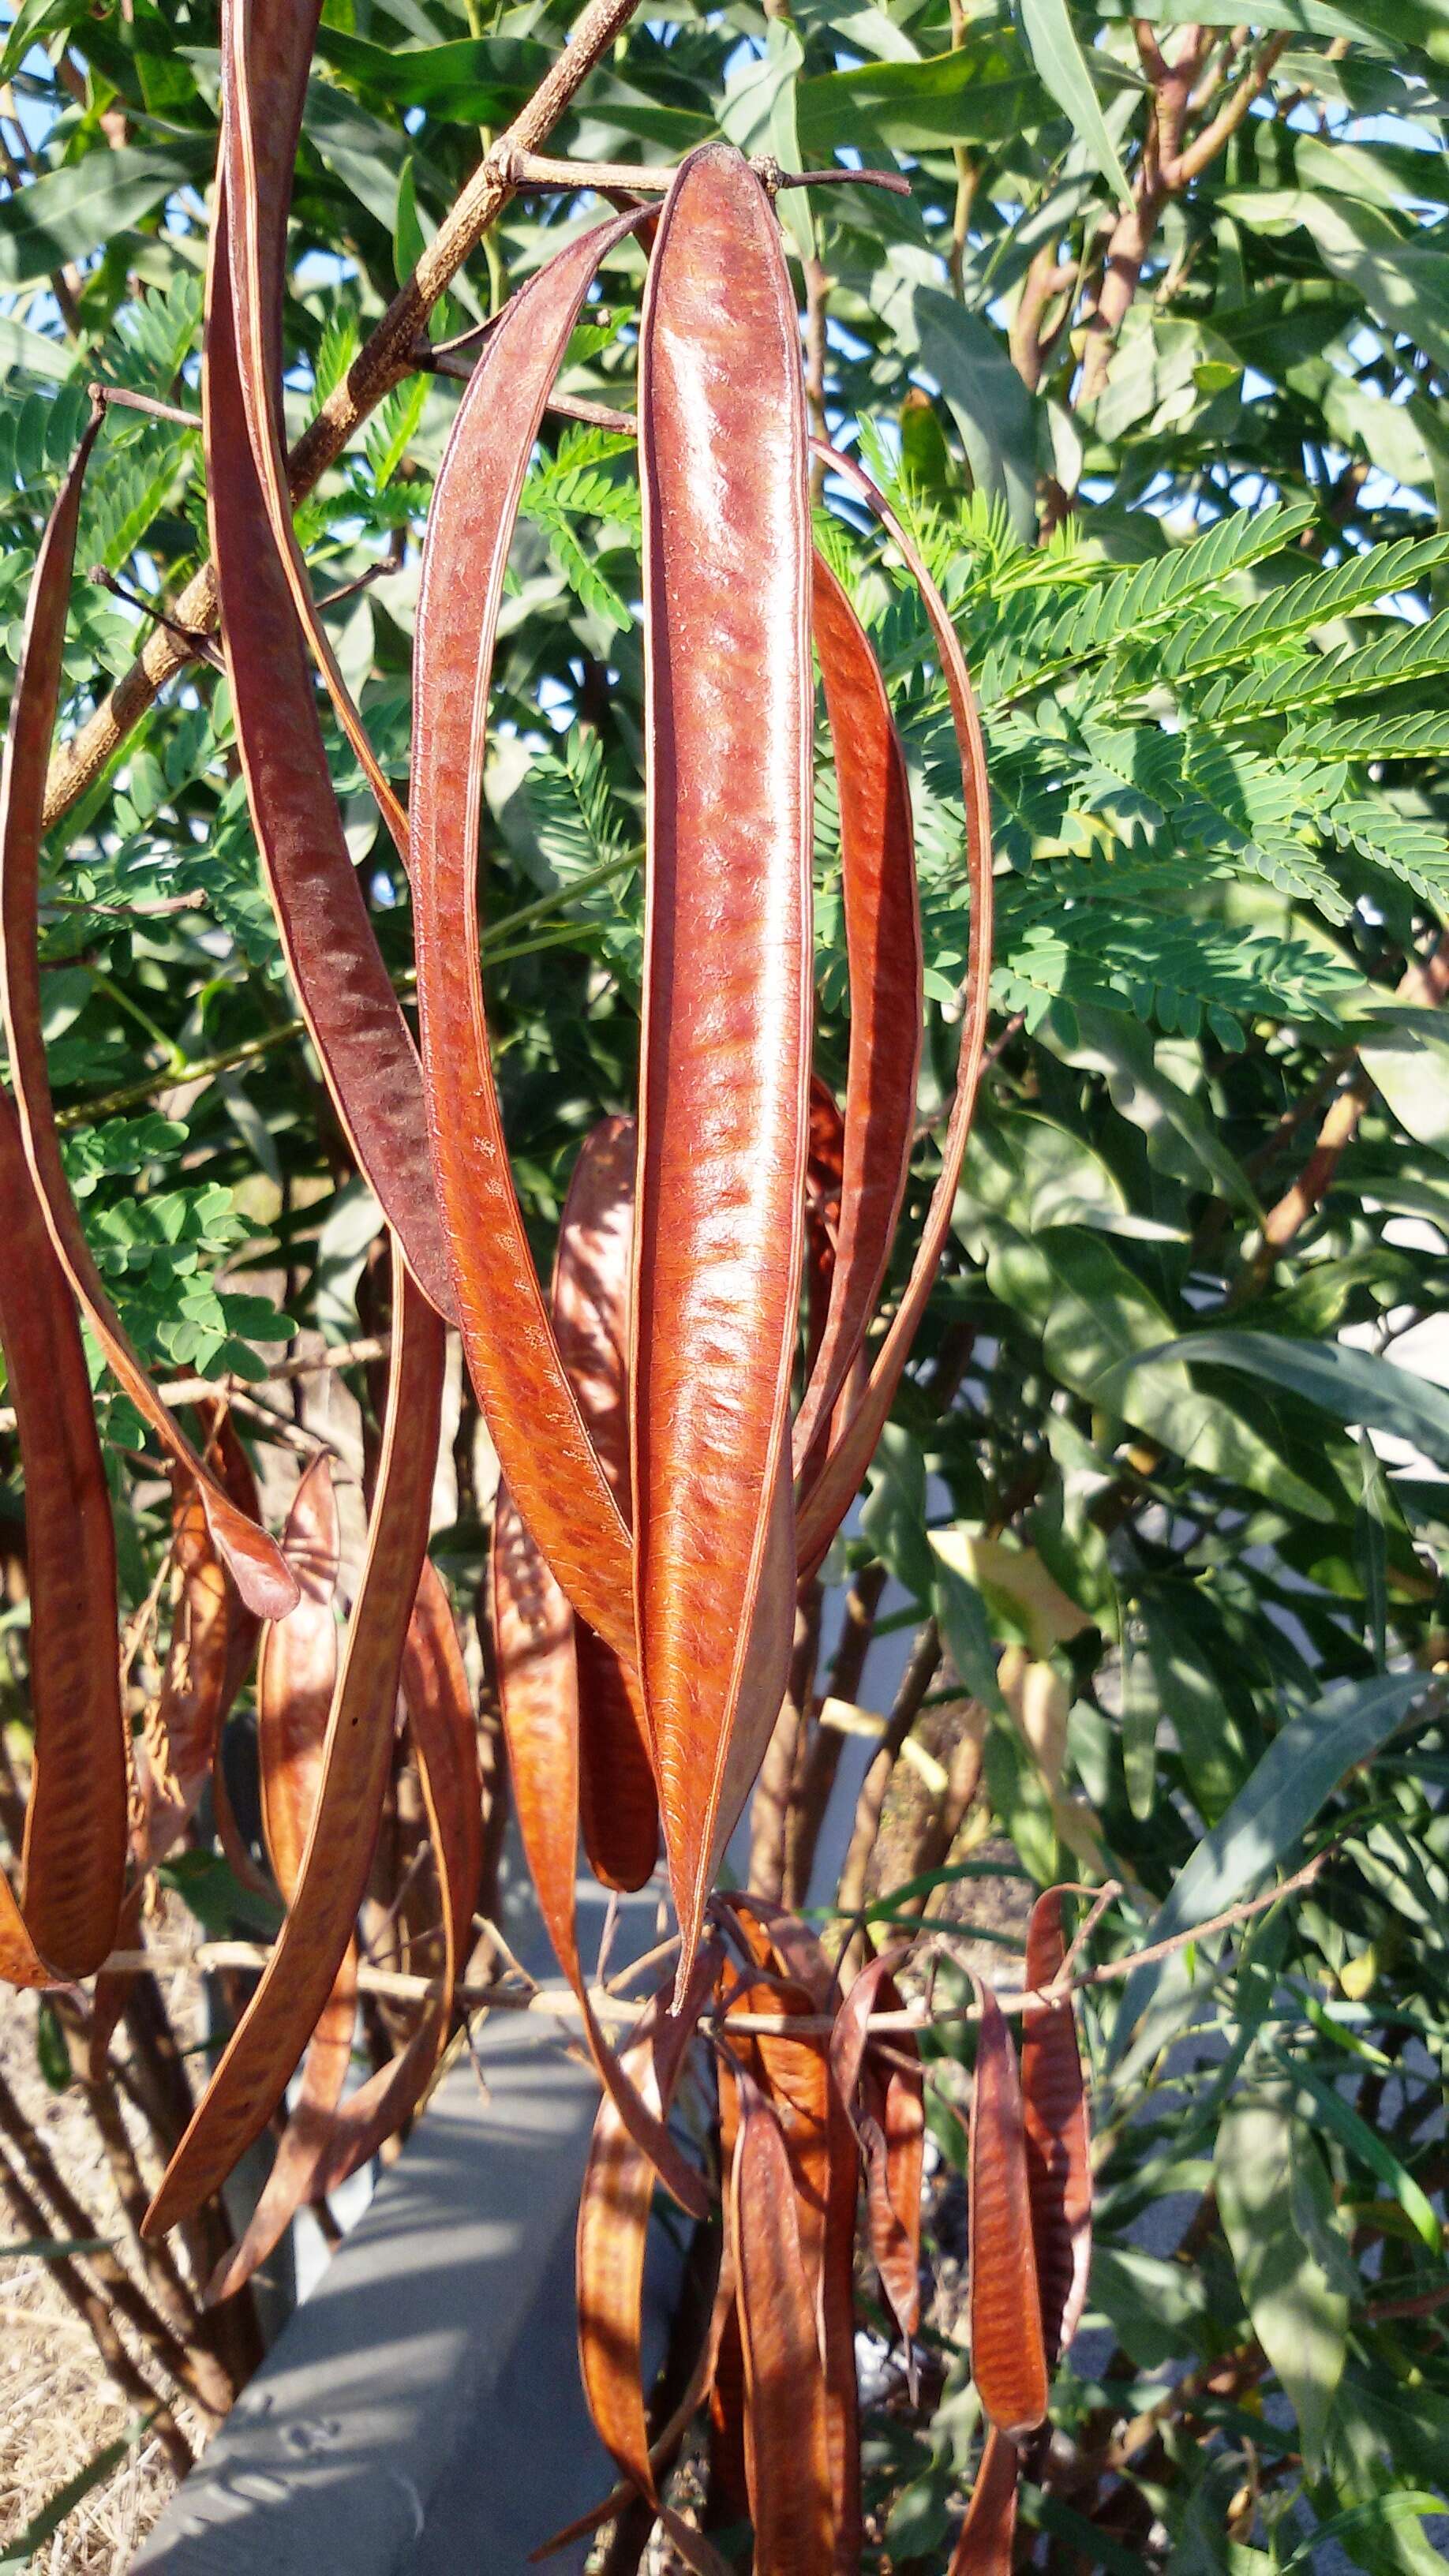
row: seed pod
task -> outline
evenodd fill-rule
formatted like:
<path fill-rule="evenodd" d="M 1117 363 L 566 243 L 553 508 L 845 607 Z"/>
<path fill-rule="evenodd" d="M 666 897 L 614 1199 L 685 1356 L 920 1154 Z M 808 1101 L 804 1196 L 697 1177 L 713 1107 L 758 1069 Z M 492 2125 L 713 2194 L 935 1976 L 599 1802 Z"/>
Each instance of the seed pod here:
<path fill-rule="evenodd" d="M 909 2032 L 893 2035 L 889 2064 L 875 2051 L 867 2050 L 862 2072 L 865 2101 L 862 2135 L 866 2145 L 868 2219 L 872 2253 L 885 2297 L 905 2342 L 909 2377 L 914 2375 L 913 2343 L 919 2325 L 921 2218 L 925 2139 L 924 2084 L 916 2042 Z M 879 2007 L 884 2011 L 900 2010 L 903 1998 L 888 1974 L 879 1983 Z"/>
<path fill-rule="evenodd" d="M 214 226 L 210 261 L 202 391 L 210 531 L 222 609 L 222 639 L 249 802 L 263 867 L 297 999 L 341 1124 L 421 1287 L 440 1313 L 452 1312 L 453 1293 L 427 1161 L 421 1072 L 415 1047 L 379 952 L 331 784 L 306 654 L 249 442 L 238 367 L 228 248 L 227 204 L 223 193 Z"/>
<path fill-rule="evenodd" d="M 1065 1996 L 1057 2005 L 1028 2004 L 1023 2019 L 1021 2074 L 1028 2179 L 1047 2362 L 1053 2368 L 1075 2335 L 1086 2300 L 1091 2257 L 1092 2185 L 1088 2104 L 1072 1999 Z M 1026 1987 L 1048 1989 L 1060 1973 L 1065 1959 L 1060 1890 L 1052 1889 L 1036 1900 L 1029 1923 L 1025 1959 Z"/>
<path fill-rule="evenodd" d="M 0 1329 L 25 1481 L 26 1564 L 30 1599 L 29 1662 L 36 1747 L 23 1854 L 23 1896 L 19 1908 L 0 1873 L 0 1975 L 13 1984 L 42 1985 L 95 1970 L 114 1941 L 123 1895 L 127 1832 L 127 1731 L 120 1698 L 116 1650 L 116 1563 L 110 1504 L 96 1431 L 85 1357 L 68 1284 L 55 1254 L 28 1171 L 12 1103 L 0 1092 L 0 1212 L 6 1248 L 0 1267 Z"/>
<path fill-rule="evenodd" d="M 739 2073 L 740 2126 L 732 2168 L 730 2210 L 746 2393 L 746 2460 L 757 2564 L 775 2576 L 833 2576 L 835 2553 L 824 2379 L 814 2307 L 803 2262 L 788 2155 L 775 2116 L 751 2077 Z"/>
<path fill-rule="evenodd" d="M 909 786 L 904 754 L 874 653 L 842 585 L 818 551 L 813 560 L 813 623 L 837 770 L 850 1001 L 848 1076 L 844 1119 L 839 1232 L 827 1319 L 794 1430 L 794 1459 L 807 1482 L 822 1461 L 816 1435 L 827 1431 L 832 1409 L 860 1350 L 886 1271 L 910 1167 L 923 1020 L 923 963 Z"/>
<path fill-rule="evenodd" d="M 261 1646 L 257 1687 L 258 1754 L 263 1837 L 278 1887 L 286 1903 L 294 1896 L 317 1798 L 328 1720 L 335 1690 L 339 1655 L 339 1632 L 335 1611 L 340 1553 L 340 1533 L 330 1459 L 321 1451 L 301 1477 L 289 1510 L 281 1546 L 300 1586 L 299 1603 L 289 1615 L 269 1628 Z"/>
<path fill-rule="evenodd" d="M 350 1622 L 327 1734 L 320 1791 L 291 1907 L 266 1968 L 147 2213 L 147 2233 L 158 2234 L 213 2191 L 271 2115 L 332 1988 L 366 1884 L 391 1757 L 394 1711 L 404 1644 L 426 1547 L 440 1420 L 445 1352 L 445 1330 L 394 1250 L 389 1398 L 366 1563 Z"/>
<path fill-rule="evenodd" d="M 686 1975 L 709 1886 L 779 1713 L 793 1642 L 794 1578 L 788 1416 L 802 1250 L 811 1002 L 811 810 L 810 565 L 803 384 L 796 310 L 777 226 L 762 183 L 732 146 L 706 145 L 684 162 L 665 201 L 646 289 L 640 336 L 640 474 L 643 511 L 649 850 L 641 1059 L 632 1403 L 640 1667 Z"/>
<path fill-rule="evenodd" d="M 626 1524 L 632 1519 L 627 1388 L 635 1138 L 634 1121 L 617 1116 L 594 1127 L 581 1146 L 562 1212 L 550 1305 L 560 1357 L 598 1460 Z M 631 1891 L 644 1885 L 656 1865 L 659 1840 L 658 1807 L 636 1680 L 607 1644 L 580 1619 L 574 1633 L 579 1699 L 580 1804 L 584 1846 L 594 1872 L 606 1886 Z"/>
<path fill-rule="evenodd" d="M 230 273 L 237 364 L 253 467 L 271 533 L 274 554 L 341 724 L 371 786 L 385 824 L 406 866 L 408 851 L 406 817 L 372 748 L 318 611 L 294 528 L 282 432 L 280 321 L 284 288 L 287 219 L 302 108 L 320 12 L 319 0 L 225 0 L 221 13 L 223 94 L 221 169 L 229 222 Z"/>
<path fill-rule="evenodd" d="M 1017 2507 L 1019 2458 L 1014 2445 L 994 2425 L 989 2428 L 968 2510 L 951 2562 L 949 2576 L 1011 2576 Z"/>
<path fill-rule="evenodd" d="M 965 1002 L 955 1093 L 937 1180 L 907 1287 L 873 1361 L 868 1388 L 801 1501 L 797 1536 L 800 1579 L 817 1572 L 865 1474 L 893 1402 L 947 1242 L 980 1079 L 988 1011 L 993 909 L 989 805 L 983 740 L 964 659 L 944 603 L 917 549 L 882 496 L 852 460 L 815 441 L 815 451 L 864 501 L 882 523 L 918 585 L 940 658 L 962 763 L 966 810 L 970 913 Z"/>
<path fill-rule="evenodd" d="M 604 224 L 569 246 L 504 307 L 463 395 L 436 486 L 423 559 L 415 657 L 413 770 L 410 802 L 420 1025 L 435 1173 L 468 1366 L 514 1501 L 572 1605 L 627 1664 L 636 1661 L 628 1533 L 563 1369 L 514 1191 L 493 1068 L 481 980 L 477 891 L 478 826 L 492 662 L 505 568 L 526 467 L 554 376 L 601 258 L 645 218 L 636 212 Z"/>
<path fill-rule="evenodd" d="M 972 2372 L 986 2415 L 1011 2442 L 1039 2426 L 1047 2411 L 1048 2377 L 1033 2240 L 1020 2086 L 1011 2034 L 989 1985 L 975 1977 L 980 2010 L 970 2123 L 970 2344 Z"/>
<path fill-rule="evenodd" d="M 630 2136 L 650 2159 L 660 2179 L 689 2214 L 702 2218 L 708 2205 L 703 2186 L 656 2114 L 624 2076 L 596 2021 L 579 1957 L 575 1899 L 578 1829 L 578 1680 L 570 1605 L 519 1517 L 506 1488 L 499 1488 L 489 1571 L 490 1611 L 499 1697 L 515 1811 L 528 1867 L 555 1956 L 579 2001 L 587 2040 L 598 2071 Z"/>
<path fill-rule="evenodd" d="M 54 1251 L 116 1378 L 178 1464 L 196 1479 L 211 1535 L 248 1606 L 261 1617 L 281 1616 L 295 1598 L 295 1586 L 273 1542 L 237 1509 L 156 1394 L 121 1323 L 91 1254 L 66 1179 L 54 1122 L 43 1037 L 37 946 L 40 848 L 45 779 L 60 683 L 67 609 L 84 473 L 99 424 L 97 415 L 84 435 L 45 530 L 30 588 L 0 789 L 0 985 L 24 1158 Z"/>

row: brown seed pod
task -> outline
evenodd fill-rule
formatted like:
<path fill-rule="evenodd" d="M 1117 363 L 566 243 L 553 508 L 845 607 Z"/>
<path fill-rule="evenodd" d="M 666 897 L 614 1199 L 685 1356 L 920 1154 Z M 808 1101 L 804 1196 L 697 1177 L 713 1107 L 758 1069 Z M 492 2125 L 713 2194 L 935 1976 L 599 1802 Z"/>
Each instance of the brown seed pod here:
<path fill-rule="evenodd" d="M 739 2072 L 740 2116 L 730 2187 L 731 2237 L 737 2276 L 737 2309 L 744 2362 L 746 2460 L 757 2563 L 775 2576 L 834 2576 L 835 2550 L 825 2386 L 813 2298 L 803 2260 L 789 2158 L 775 2115 L 751 2076 Z"/>
<path fill-rule="evenodd" d="M 989 2428 L 968 2510 L 950 2564 L 949 2576 L 1011 2576 L 1017 2508 L 1019 2460 L 1015 2445 L 993 2425 Z"/>
<path fill-rule="evenodd" d="M 1032 2220 L 1047 2362 L 1053 2368 L 1073 2339 L 1086 2301 L 1092 2242 L 1092 2183 L 1088 2105 L 1073 2003 L 1069 1995 L 1054 2005 L 1030 2004 L 1024 2013 L 1020 2069 Z M 1029 1923 L 1025 1959 L 1026 1987 L 1048 1989 L 1060 1973 L 1065 1959 L 1060 1890 L 1052 1889 L 1036 1900 Z"/>
<path fill-rule="evenodd" d="M 788 1680 L 795 1593 L 787 1420 L 802 1250 L 810 1036 L 811 689 L 804 397 L 796 313 L 777 225 L 761 182 L 731 146 L 708 145 L 685 161 L 666 198 L 647 282 L 640 339 L 640 474 L 643 511 L 649 838 L 631 1379 L 640 1668 L 686 1974 L 717 1862 L 752 1784 Z"/>
<path fill-rule="evenodd" d="M 990 1986 L 975 1977 L 980 2009 L 970 2122 L 970 2345 L 972 2374 L 988 2419 L 1012 2442 L 1035 2430 L 1046 2415 L 1049 2385 L 1034 2248 L 1020 2084 L 1011 2034 Z"/>

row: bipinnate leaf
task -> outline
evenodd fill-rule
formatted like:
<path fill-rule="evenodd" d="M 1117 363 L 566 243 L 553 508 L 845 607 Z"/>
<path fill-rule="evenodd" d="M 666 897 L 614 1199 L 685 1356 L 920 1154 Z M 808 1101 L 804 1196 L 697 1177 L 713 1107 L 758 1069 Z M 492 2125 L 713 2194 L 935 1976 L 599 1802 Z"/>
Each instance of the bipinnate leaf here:
<path fill-rule="evenodd" d="M 414 675 L 414 731 L 410 804 L 421 1039 L 434 1170 L 468 1365 L 514 1502 L 571 1603 L 626 1664 L 636 1660 L 628 1532 L 564 1372 L 512 1182 L 480 980 L 478 830 L 489 689 L 504 575 L 525 472 L 551 385 L 600 260 L 643 219 L 636 213 L 605 223 L 573 242 L 509 302 L 491 333 L 461 401 L 437 482 L 423 560 Z"/>
<path fill-rule="evenodd" d="M 216 2187 L 271 2114 L 333 1987 L 365 1888 L 391 1760 L 394 1711 L 406 1635 L 425 1555 L 440 1425 L 446 1339 L 444 1327 L 393 1247 L 393 1313 L 386 1420 L 363 1574 L 350 1621 L 327 1729 L 321 1783 L 291 1906 L 260 1980 L 147 2212 L 147 2231 L 156 2234 L 193 2209 Z"/>
<path fill-rule="evenodd" d="M 31 580 L 0 783 L 0 987 L 23 1154 L 54 1253 L 118 1383 L 179 1465 L 195 1478 L 213 1540 L 249 1608 L 267 1619 L 282 1614 L 295 1599 L 295 1585 L 273 1541 L 237 1508 L 155 1392 L 100 1277 L 75 1208 L 55 1130 L 42 1025 L 38 950 L 39 860 L 46 777 L 60 683 L 68 601 L 84 475 L 99 423 L 98 414 L 85 433 L 47 523 Z"/>
<path fill-rule="evenodd" d="M 1092 2180 L 1086 2088 L 1072 2000 L 1069 1996 L 1054 2004 L 1028 2004 L 1023 2017 L 1020 2074 L 1033 2235 L 1047 2364 L 1052 2369 L 1073 2339 L 1085 2303 L 1091 2259 Z M 1024 1982 L 1029 1989 L 1049 1989 L 1061 1971 L 1066 1953 L 1061 1921 L 1061 1891 L 1052 1888 L 1036 1901 L 1028 1925 Z"/>
<path fill-rule="evenodd" d="M 970 2123 L 969 2225 L 970 2229 L 970 2343 L 972 2375 L 988 2419 L 1010 2440 L 1018 2440 L 1041 2424 L 1048 2406 L 1048 2375 L 1033 2238 L 1024 2123 L 1016 2054 L 1008 2027 L 990 1986 L 975 1978 L 980 2010 Z"/>
<path fill-rule="evenodd" d="M 794 1559 L 787 1422 L 802 1248 L 810 1020 L 811 691 L 804 393 L 795 302 L 773 213 L 760 180 L 731 146 L 705 145 L 680 167 L 660 217 L 641 321 L 639 458 L 644 525 L 648 851 L 632 1366 L 635 1597 L 641 1674 L 686 1976 L 716 1863 L 751 1786 L 786 1688 L 793 1635 Z"/>

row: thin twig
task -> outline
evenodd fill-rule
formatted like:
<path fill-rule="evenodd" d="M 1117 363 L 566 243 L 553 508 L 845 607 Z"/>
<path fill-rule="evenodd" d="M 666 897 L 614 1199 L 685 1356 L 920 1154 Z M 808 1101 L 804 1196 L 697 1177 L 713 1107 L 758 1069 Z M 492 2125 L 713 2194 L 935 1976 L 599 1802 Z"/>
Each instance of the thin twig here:
<path fill-rule="evenodd" d="M 390 1347 L 389 1335 L 367 1336 L 311 1354 L 296 1355 L 269 1369 L 262 1380 L 252 1381 L 229 1375 L 211 1379 L 195 1376 L 178 1378 L 158 1386 L 157 1393 L 168 1406 L 217 1399 L 235 1400 L 260 1385 L 268 1385 L 335 1371 L 386 1358 Z M 14 1431 L 17 1423 L 13 1408 L 0 1409 L 0 1432 Z"/>

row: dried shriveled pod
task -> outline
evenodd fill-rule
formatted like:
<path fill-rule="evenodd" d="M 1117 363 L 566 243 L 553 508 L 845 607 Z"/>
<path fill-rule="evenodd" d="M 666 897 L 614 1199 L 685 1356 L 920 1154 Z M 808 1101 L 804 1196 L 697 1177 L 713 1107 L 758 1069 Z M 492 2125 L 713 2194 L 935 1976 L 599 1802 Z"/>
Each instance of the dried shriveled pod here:
<path fill-rule="evenodd" d="M 1088 2102 L 1074 2007 L 1069 1995 L 1056 2004 L 1030 2003 L 1024 2012 L 1020 2068 L 1028 2179 L 1046 2355 L 1052 2369 L 1073 2340 L 1086 2302 L 1092 2243 L 1092 2178 Z M 1025 1959 L 1025 1984 L 1032 1989 L 1049 1990 L 1062 1970 L 1066 1953 L 1061 1920 L 1061 1890 L 1051 1889 L 1036 1901 L 1029 1921 Z"/>
<path fill-rule="evenodd" d="M 146 2229 L 159 2233 L 213 2191 L 273 2111 L 331 1992 L 365 1888 L 391 1757 L 394 1711 L 406 1636 L 426 1549 L 440 1420 L 445 1352 L 445 1330 L 395 1250 L 388 1406 L 365 1567 L 350 1621 L 325 1741 L 322 1781 L 291 1908 L 257 1987 L 150 2206 Z"/>

